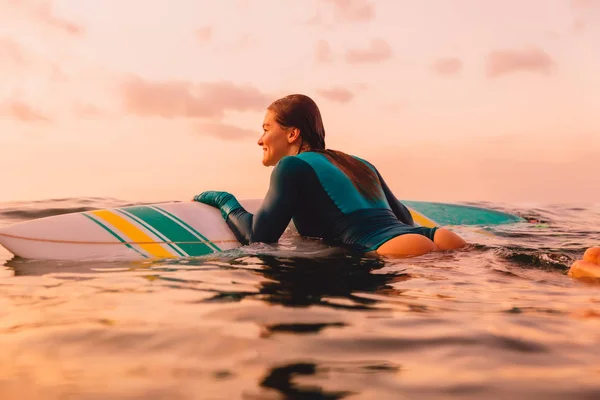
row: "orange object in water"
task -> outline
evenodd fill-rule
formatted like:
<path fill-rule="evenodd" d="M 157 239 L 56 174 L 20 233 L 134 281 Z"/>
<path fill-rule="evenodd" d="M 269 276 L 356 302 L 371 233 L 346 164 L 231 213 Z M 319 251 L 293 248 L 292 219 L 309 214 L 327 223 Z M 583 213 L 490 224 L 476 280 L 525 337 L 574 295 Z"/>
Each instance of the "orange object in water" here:
<path fill-rule="evenodd" d="M 583 260 L 589 262 L 597 264 L 600 264 L 600 247 L 592 247 L 588 249 L 587 249 L 585 253 L 584 252 Z"/>
<path fill-rule="evenodd" d="M 600 278 L 600 247 L 591 247 L 585 251 L 582 261 L 581 259 L 573 263 L 569 270 L 568 275 L 575 278 Z"/>

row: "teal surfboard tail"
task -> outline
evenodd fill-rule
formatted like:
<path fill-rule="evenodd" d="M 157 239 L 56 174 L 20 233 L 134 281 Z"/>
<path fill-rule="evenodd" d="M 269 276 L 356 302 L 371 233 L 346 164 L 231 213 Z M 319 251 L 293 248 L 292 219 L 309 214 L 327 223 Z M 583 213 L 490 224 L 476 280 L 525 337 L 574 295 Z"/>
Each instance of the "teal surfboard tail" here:
<path fill-rule="evenodd" d="M 421 214 L 438 225 L 497 225 L 524 222 L 526 220 L 518 216 L 504 212 L 481 207 L 472 206 L 457 204 L 404 200 L 400 200 L 409 208 Z M 414 220 L 418 223 L 417 218 Z"/>

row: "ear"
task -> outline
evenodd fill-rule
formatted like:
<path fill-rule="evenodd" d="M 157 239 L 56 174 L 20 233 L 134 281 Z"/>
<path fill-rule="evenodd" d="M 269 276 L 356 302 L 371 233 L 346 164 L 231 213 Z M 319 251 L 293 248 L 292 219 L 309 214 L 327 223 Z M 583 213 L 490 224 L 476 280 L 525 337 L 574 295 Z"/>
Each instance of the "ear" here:
<path fill-rule="evenodd" d="M 288 130 L 287 135 L 288 143 L 293 143 L 300 138 L 300 131 L 298 128 L 294 127 L 293 127 Z"/>

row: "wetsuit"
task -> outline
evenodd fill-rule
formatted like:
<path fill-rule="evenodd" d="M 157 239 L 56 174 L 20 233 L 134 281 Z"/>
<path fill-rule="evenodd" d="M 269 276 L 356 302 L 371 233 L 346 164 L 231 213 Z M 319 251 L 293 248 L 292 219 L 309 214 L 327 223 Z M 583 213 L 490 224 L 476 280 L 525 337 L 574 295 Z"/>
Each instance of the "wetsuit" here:
<path fill-rule="evenodd" d="M 358 251 L 373 251 L 390 239 L 399 235 L 410 233 L 421 234 L 433 240 L 436 228 L 414 226 L 413 219 L 408 209 L 396 199 L 375 167 L 366 161 L 356 157 L 370 167 L 378 176 L 380 183 L 380 195 L 378 200 L 371 202 L 360 193 L 349 178 L 323 154 L 314 152 L 304 152 L 294 156 L 286 156 L 279 161 L 273 170 L 270 181 L 270 187 L 261 207 L 254 215 L 247 212 L 231 193 L 210 191 L 196 196 L 196 200 L 219 208 L 228 225 L 241 243 L 261 242 L 270 243 L 277 242 L 292 218 L 300 236 L 320 238 L 329 244 L 347 246 Z"/>

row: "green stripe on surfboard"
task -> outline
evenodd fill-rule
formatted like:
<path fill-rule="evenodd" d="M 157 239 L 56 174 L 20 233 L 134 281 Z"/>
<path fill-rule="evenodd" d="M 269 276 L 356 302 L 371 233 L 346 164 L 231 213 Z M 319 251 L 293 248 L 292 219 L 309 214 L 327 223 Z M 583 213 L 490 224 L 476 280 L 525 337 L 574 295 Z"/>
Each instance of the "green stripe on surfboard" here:
<path fill-rule="evenodd" d="M 401 200 L 402 203 L 411 208 L 442 225 L 496 225 L 523 222 L 526 220 L 518 216 L 486 208 L 456 204 L 414 201 Z"/>
<path fill-rule="evenodd" d="M 162 241 L 169 242 L 169 239 L 160 234 L 160 233 L 151 226 L 139 218 L 123 209 L 114 209 L 118 212 L 130 219 L 136 222 L 156 236 Z M 180 256 L 185 257 L 189 255 L 184 253 L 178 246 L 171 243 L 166 243 L 167 246 Z"/>
<path fill-rule="evenodd" d="M 152 227 L 163 236 L 174 242 L 185 252 L 190 256 L 200 256 L 216 252 L 206 243 L 202 243 L 197 237 L 175 221 L 162 213 L 148 206 L 133 206 L 121 208 L 124 210 L 137 217 Z"/>
<path fill-rule="evenodd" d="M 170 213 L 164 209 L 157 206 L 149 206 L 152 208 L 167 215 L 172 219 L 178 222 L 182 225 L 186 227 L 190 231 L 197 236 L 202 240 L 206 241 L 209 246 L 213 248 L 217 251 L 222 251 L 217 245 L 213 243 L 203 235 L 187 223 L 176 216 Z"/>
<path fill-rule="evenodd" d="M 92 216 L 86 213 L 83 213 L 83 215 L 94 222 L 100 226 L 116 238 L 127 247 L 133 250 L 144 257 L 144 258 L 148 258 L 148 256 L 141 252 L 137 249 L 132 246 L 128 243 L 116 233 L 107 226 Z"/>

